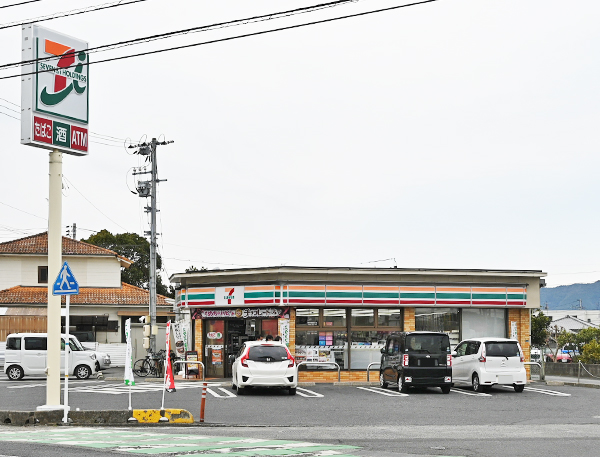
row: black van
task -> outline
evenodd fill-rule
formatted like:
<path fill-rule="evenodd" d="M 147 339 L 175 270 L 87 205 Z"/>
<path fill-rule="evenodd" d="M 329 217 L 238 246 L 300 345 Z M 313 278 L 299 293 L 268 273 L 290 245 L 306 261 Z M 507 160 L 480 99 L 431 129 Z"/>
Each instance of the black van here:
<path fill-rule="evenodd" d="M 381 350 L 380 381 L 380 386 L 386 388 L 389 383 L 397 383 L 399 392 L 407 392 L 409 387 L 413 386 L 420 387 L 440 387 L 444 394 L 448 394 L 452 385 L 452 359 L 449 338 L 447 334 L 438 332 L 395 332 L 387 336 L 385 347 Z"/>

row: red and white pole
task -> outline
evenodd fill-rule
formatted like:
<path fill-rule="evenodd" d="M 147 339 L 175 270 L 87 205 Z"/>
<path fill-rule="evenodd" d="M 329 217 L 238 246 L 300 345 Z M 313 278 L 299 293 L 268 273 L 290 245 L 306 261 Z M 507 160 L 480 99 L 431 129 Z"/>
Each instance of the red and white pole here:
<path fill-rule="evenodd" d="M 200 412 L 200 422 L 203 423 L 204 421 L 205 405 L 206 401 L 206 397 L 207 383 L 203 382 Z"/>

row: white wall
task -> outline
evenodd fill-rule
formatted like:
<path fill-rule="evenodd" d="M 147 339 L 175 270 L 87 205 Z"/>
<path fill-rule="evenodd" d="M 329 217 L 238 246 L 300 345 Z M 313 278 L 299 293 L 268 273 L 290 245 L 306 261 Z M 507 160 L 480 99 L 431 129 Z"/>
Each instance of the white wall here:
<path fill-rule="evenodd" d="M 120 287 L 121 283 L 120 276 L 120 263 L 116 257 L 63 256 L 62 261 L 67 261 L 80 287 Z M 39 256 L 19 255 L 17 256 L 0 256 L 0 290 L 6 289 L 17 286 L 42 286 L 38 281 L 38 266 L 47 266 L 47 256 Z M 49 278 L 50 282 L 56 278 Z"/>

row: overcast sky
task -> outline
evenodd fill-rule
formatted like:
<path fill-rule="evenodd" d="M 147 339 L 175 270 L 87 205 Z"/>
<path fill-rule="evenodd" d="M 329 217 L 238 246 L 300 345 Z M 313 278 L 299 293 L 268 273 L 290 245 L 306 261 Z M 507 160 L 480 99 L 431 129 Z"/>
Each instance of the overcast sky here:
<path fill-rule="evenodd" d="M 596 0 L 439 0 L 430 3 L 316 25 L 90 66 L 90 131 L 94 133 L 88 157 L 64 155 L 63 227 L 76 222 L 78 240 L 102 229 L 142 234 L 149 229 L 145 200 L 129 191 L 135 187 L 131 169 L 144 163 L 122 147 L 126 137 L 134 142 L 155 137 L 175 142 L 158 148 L 159 189 L 159 251 L 164 260 L 164 278 L 192 266 L 210 269 L 284 265 L 370 267 L 512 269 L 544 270 L 548 286 L 600 280 L 598 125 L 600 121 L 600 3 Z M 304 1 L 246 1 L 152 0 L 39 23 L 97 46 L 155 34 L 282 11 L 320 3 Z M 21 145 L 19 120 L 0 114 L 0 243 L 47 230 L 48 151 Z M 322 11 L 198 33 L 90 55 L 91 61 L 201 42 L 401 5 L 402 1 L 362 0 Z M 0 25 L 101 3 L 97 1 L 43 0 L 32 4 L 0 9 Z M 0 112 L 18 118 L 20 99 L 20 78 L 0 80 Z M 0 30 L 0 64 L 20 61 L 21 29 L 16 27 Z M 0 70 L 0 77 L 20 73 L 20 69 Z M 0 0 L 1 7 L 18 0 Z"/>

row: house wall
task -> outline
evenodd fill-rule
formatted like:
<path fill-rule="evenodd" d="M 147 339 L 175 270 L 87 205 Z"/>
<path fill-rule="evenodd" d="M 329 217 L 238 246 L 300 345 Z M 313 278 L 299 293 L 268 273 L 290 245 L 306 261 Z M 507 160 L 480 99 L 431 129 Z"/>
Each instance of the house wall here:
<path fill-rule="evenodd" d="M 63 256 L 63 262 L 67 261 L 80 287 L 121 287 L 120 270 L 120 263 L 116 257 Z M 38 281 L 38 266 L 47 266 L 47 256 L 40 256 L 16 255 L 14 256 L 0 256 L 0 290 L 6 289 L 17 286 L 43 286 Z M 56 278 L 49 278 L 50 282 Z"/>

